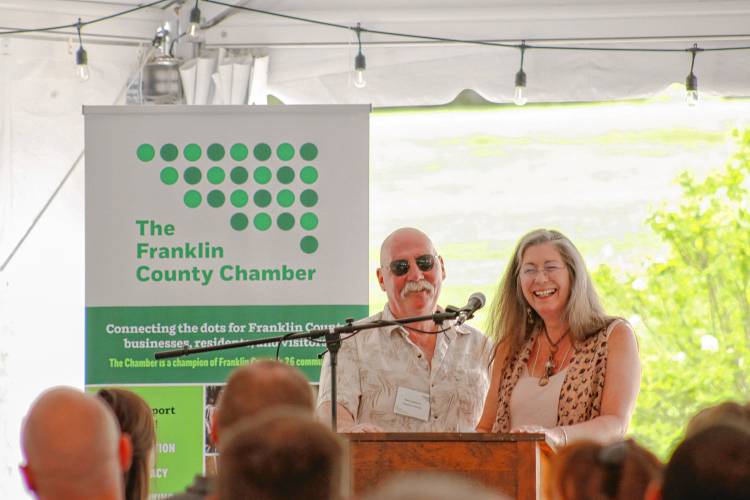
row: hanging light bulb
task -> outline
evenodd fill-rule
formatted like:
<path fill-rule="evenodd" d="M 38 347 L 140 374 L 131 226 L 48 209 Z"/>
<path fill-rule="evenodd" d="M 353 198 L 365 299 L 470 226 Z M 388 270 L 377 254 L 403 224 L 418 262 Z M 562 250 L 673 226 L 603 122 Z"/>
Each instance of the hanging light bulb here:
<path fill-rule="evenodd" d="M 700 50 L 695 43 L 694 46 L 689 50 L 691 53 L 691 66 L 689 75 L 686 78 L 686 102 L 688 106 L 696 106 L 699 101 L 698 87 L 697 78 L 693 71 L 696 54 Z"/>
<path fill-rule="evenodd" d="M 191 10 L 190 15 L 189 37 L 195 38 L 200 30 L 201 14 L 200 10 L 198 6 L 198 0 L 196 0 L 194 6 Z"/>
<path fill-rule="evenodd" d="M 81 81 L 87 81 L 90 75 L 88 65 L 88 58 L 86 50 L 83 48 L 81 34 L 81 20 L 79 17 L 77 25 L 77 29 L 79 42 L 79 47 L 76 52 L 75 56 L 76 68 L 76 73 Z"/>
<path fill-rule="evenodd" d="M 358 53 L 355 58 L 355 63 L 354 86 L 361 89 L 366 86 L 365 74 L 364 73 L 366 69 L 366 60 L 364 54 L 362 53 L 361 40 L 361 28 L 359 22 L 357 25 L 356 31 L 358 43 Z"/>
<path fill-rule="evenodd" d="M 522 106 L 527 103 L 526 90 L 526 80 L 527 82 L 526 74 L 523 69 L 524 55 L 526 47 L 525 42 L 522 42 L 520 47 L 521 55 L 521 59 L 519 71 L 515 74 L 515 80 L 514 103 L 518 106 Z"/>

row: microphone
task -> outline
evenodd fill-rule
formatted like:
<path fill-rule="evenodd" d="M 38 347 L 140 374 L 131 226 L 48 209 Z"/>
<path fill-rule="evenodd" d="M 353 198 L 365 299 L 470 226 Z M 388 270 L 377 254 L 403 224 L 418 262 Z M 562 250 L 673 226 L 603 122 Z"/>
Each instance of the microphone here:
<path fill-rule="evenodd" d="M 484 294 L 480 292 L 474 292 L 469 298 L 465 306 L 458 310 L 458 314 L 455 326 L 459 326 L 469 319 L 473 317 L 475 312 L 480 309 L 485 305 L 486 299 Z"/>

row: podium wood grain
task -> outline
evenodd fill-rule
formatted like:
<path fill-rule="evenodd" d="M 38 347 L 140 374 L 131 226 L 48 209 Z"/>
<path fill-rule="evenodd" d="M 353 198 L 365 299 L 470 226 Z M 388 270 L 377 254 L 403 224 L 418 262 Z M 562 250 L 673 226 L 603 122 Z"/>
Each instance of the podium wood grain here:
<path fill-rule="evenodd" d="M 495 434 L 461 433 L 369 433 L 365 434 L 345 434 L 350 443 L 351 477 L 352 492 L 358 496 L 369 491 L 379 483 L 398 472 L 421 471 L 443 471 L 456 473 L 473 478 L 513 498 L 528 500 L 542 499 L 541 487 L 543 456 L 551 453 L 543 434 Z"/>

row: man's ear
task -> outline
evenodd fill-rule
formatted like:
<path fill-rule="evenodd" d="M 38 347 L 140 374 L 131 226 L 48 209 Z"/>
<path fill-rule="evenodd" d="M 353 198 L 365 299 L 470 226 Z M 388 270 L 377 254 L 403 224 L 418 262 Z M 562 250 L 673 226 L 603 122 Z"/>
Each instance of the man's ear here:
<path fill-rule="evenodd" d="M 385 291 L 384 279 L 383 274 L 381 268 L 377 268 L 376 270 L 376 274 L 378 281 L 380 287 L 382 291 Z"/>
<path fill-rule="evenodd" d="M 446 277 L 446 272 L 444 262 L 442 256 L 438 256 L 442 273 L 442 279 L 444 280 Z"/>
<path fill-rule="evenodd" d="M 218 427 L 217 423 L 218 419 L 219 408 L 217 406 L 212 413 L 210 419 L 210 436 L 211 440 L 215 447 L 218 447 L 219 444 Z"/>
<path fill-rule="evenodd" d="M 123 432 L 120 436 L 119 442 L 118 457 L 120 465 L 122 471 L 125 472 L 129 470 L 132 464 L 133 454 L 133 448 L 131 439 L 129 434 Z"/>
<path fill-rule="evenodd" d="M 19 467 L 24 483 L 28 490 L 36 493 L 37 491 L 35 482 L 32 470 L 28 464 L 24 465 L 20 465 Z"/>

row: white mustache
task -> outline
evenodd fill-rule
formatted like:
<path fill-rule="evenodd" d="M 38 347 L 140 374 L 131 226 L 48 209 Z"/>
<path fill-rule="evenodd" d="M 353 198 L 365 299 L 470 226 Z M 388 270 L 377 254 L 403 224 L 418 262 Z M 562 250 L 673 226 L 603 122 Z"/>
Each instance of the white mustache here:
<path fill-rule="evenodd" d="M 404 298 L 410 293 L 419 292 L 423 291 L 434 292 L 434 286 L 425 279 L 421 279 L 414 281 L 408 281 L 400 293 L 401 297 Z"/>

